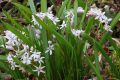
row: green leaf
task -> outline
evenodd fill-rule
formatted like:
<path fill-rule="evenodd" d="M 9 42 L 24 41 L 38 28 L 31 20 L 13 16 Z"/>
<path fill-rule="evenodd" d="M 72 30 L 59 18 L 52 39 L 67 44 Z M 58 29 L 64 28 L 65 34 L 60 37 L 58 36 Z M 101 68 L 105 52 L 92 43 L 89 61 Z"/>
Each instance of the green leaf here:
<path fill-rule="evenodd" d="M 18 3 L 14 3 L 13 1 L 13 5 L 14 5 L 19 9 L 20 9 L 26 13 L 27 16 L 27 14 L 32 15 L 31 11 L 30 10 L 30 9 L 23 5 Z"/>
<path fill-rule="evenodd" d="M 31 10 L 34 15 L 36 12 L 35 6 L 33 0 L 28 0 L 30 7 Z"/>
<path fill-rule="evenodd" d="M 79 1 L 75 0 L 74 3 L 74 26 L 77 26 L 77 17 L 78 19 L 77 14 L 78 2 Z"/>
<path fill-rule="evenodd" d="M 66 6 L 69 0 L 65 0 L 63 3 L 63 4 L 59 10 L 57 16 L 60 18 L 62 16 L 64 9 Z"/>
<path fill-rule="evenodd" d="M 28 0 L 32 13 L 35 14 L 36 12 L 36 10 L 33 0 Z"/>
<path fill-rule="evenodd" d="M 88 7 L 86 3 L 84 14 L 83 12 L 82 18 L 80 22 L 79 28 L 82 29 L 84 21 L 85 20 Z"/>
<path fill-rule="evenodd" d="M 46 12 L 47 10 L 47 0 L 41 0 L 41 10 L 42 12 Z"/>
<path fill-rule="evenodd" d="M 112 21 L 110 25 L 111 27 L 111 29 L 113 29 L 119 20 L 120 18 L 120 12 L 119 12 Z"/>
<path fill-rule="evenodd" d="M 97 75 L 97 79 L 99 80 L 103 80 L 100 74 L 91 61 L 88 57 L 86 57 L 87 61 L 96 74 Z"/>
<path fill-rule="evenodd" d="M 11 22 L 11 24 L 15 25 L 15 27 L 21 31 L 23 31 L 27 34 L 29 33 L 24 29 L 22 25 L 21 25 L 14 19 L 5 11 L 4 12 L 4 13 Z"/>
<path fill-rule="evenodd" d="M 78 0 L 79 7 L 80 6 L 82 7 L 85 8 L 85 4 L 84 0 Z"/>
<path fill-rule="evenodd" d="M 13 3 L 17 9 L 18 9 L 21 14 L 27 21 L 27 23 L 31 23 L 31 17 L 32 13 L 29 8 L 26 7 L 22 5 L 17 3 Z"/>
<path fill-rule="evenodd" d="M 7 60 L 7 56 L 3 55 L 0 55 L 0 61 L 6 61 Z"/>
<path fill-rule="evenodd" d="M 94 24 L 94 17 L 91 17 L 88 22 L 85 30 L 85 33 L 88 34 L 90 33 L 92 28 Z"/>

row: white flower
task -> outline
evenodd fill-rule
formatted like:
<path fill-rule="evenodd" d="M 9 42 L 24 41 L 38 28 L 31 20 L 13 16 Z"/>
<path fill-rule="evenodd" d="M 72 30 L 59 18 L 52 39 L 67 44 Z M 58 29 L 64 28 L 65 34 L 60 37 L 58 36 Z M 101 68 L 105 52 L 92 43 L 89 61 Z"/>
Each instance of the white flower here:
<path fill-rule="evenodd" d="M 45 58 L 43 56 L 42 58 L 40 54 L 42 53 L 40 52 L 33 52 L 33 53 L 30 57 L 31 60 L 38 61 L 40 63 L 44 63 L 43 59 Z"/>
<path fill-rule="evenodd" d="M 50 53 L 48 54 L 52 55 L 52 51 L 54 50 L 54 46 L 51 41 L 48 41 L 48 47 L 45 52 L 46 53 Z"/>
<path fill-rule="evenodd" d="M 9 54 L 8 53 L 7 60 L 9 63 L 12 62 L 13 62 L 13 55 Z"/>
<path fill-rule="evenodd" d="M 53 5 L 50 7 L 49 7 L 47 12 L 43 13 L 42 12 L 36 13 L 36 17 L 37 16 L 42 20 L 46 17 L 48 17 L 49 20 L 50 18 L 51 22 L 52 20 L 55 25 L 60 21 L 58 17 L 55 17 L 53 13 L 52 12 Z M 36 25 L 40 26 L 38 22 L 36 20 L 34 16 L 32 14 L 32 23 L 33 21 L 35 26 Z"/>
<path fill-rule="evenodd" d="M 87 17 L 88 15 L 92 16 L 90 15 L 95 16 L 98 14 L 101 14 L 101 12 L 102 14 L 101 9 L 97 8 L 96 6 L 92 6 L 89 11 L 88 10 Z"/>
<path fill-rule="evenodd" d="M 10 45 L 6 45 L 6 49 L 10 50 L 14 50 L 14 47 Z"/>
<path fill-rule="evenodd" d="M 46 14 L 46 18 L 47 16 L 50 20 L 54 19 L 54 15 L 53 15 L 51 11 L 51 13 L 47 12 L 44 14 Z"/>
<path fill-rule="evenodd" d="M 54 16 L 52 12 L 48 13 L 50 12 L 46 12 L 46 18 L 47 16 L 49 20 L 50 18 L 51 22 L 52 20 L 55 25 L 60 21 L 59 18 Z"/>
<path fill-rule="evenodd" d="M 25 44 L 22 44 L 23 48 L 24 53 L 25 52 L 29 50 L 29 46 Z"/>
<path fill-rule="evenodd" d="M 23 64 L 28 64 L 26 65 L 31 64 L 31 60 L 29 56 L 29 54 L 30 53 L 26 52 L 22 55 L 21 59 Z"/>
<path fill-rule="evenodd" d="M 52 41 L 49 40 L 48 43 L 50 46 L 52 43 Z"/>
<path fill-rule="evenodd" d="M 87 16 L 90 15 L 92 15 L 96 17 L 94 18 L 100 21 L 100 22 L 105 24 L 104 27 L 105 30 L 112 32 L 112 29 L 111 31 L 109 24 L 108 26 L 109 22 L 113 19 L 111 18 L 107 18 L 109 17 L 105 16 L 105 12 L 102 12 L 101 9 L 100 9 L 95 6 L 92 6 L 94 7 L 90 7 L 92 8 L 88 11 Z"/>
<path fill-rule="evenodd" d="M 102 18 L 98 20 L 102 23 L 108 24 L 112 19 L 113 18 L 109 18 L 104 15 L 101 17 Z"/>
<path fill-rule="evenodd" d="M 66 24 L 64 20 L 61 25 L 59 26 L 61 26 L 60 29 L 64 28 L 64 26 L 65 28 L 67 24 Z"/>
<path fill-rule="evenodd" d="M 33 14 L 32 17 L 32 22 L 35 24 L 33 25 L 37 25 L 40 26 L 36 19 L 35 18 Z"/>
<path fill-rule="evenodd" d="M 95 6 L 91 7 L 87 14 L 88 15 L 86 16 L 91 15 L 95 16 L 95 19 L 97 19 L 102 23 L 108 24 L 112 19 L 105 16 L 105 12 L 102 12 L 101 9 L 100 9 Z"/>
<path fill-rule="evenodd" d="M 6 30 L 5 32 L 4 30 L 5 36 L 4 36 L 7 40 L 8 41 L 4 44 L 6 44 L 6 48 L 10 50 L 14 50 L 14 46 L 16 45 L 20 45 L 21 44 L 19 40 L 18 42 L 17 36 L 10 31 Z"/>
<path fill-rule="evenodd" d="M 85 32 L 82 30 L 77 30 L 73 29 L 71 30 L 72 34 L 76 37 L 80 37 L 78 36 L 82 35 L 80 34 Z"/>
<path fill-rule="evenodd" d="M 40 38 L 40 35 L 41 33 L 39 29 L 34 29 L 35 34 L 36 38 Z"/>
<path fill-rule="evenodd" d="M 114 32 L 109 28 L 111 27 L 107 24 L 105 24 L 104 27 L 105 30 L 107 31 Z"/>
<path fill-rule="evenodd" d="M 40 74 L 40 73 L 44 73 L 46 72 L 42 70 L 46 67 L 44 65 L 43 68 L 40 64 L 39 67 L 35 66 L 36 69 L 32 71 L 34 71 L 38 73 L 38 77 Z"/>
<path fill-rule="evenodd" d="M 50 8 L 49 6 L 47 12 L 51 13 L 54 6 L 52 5 Z"/>
<path fill-rule="evenodd" d="M 36 16 L 37 16 L 42 20 L 45 18 L 46 14 L 41 12 L 37 13 L 36 12 Z"/>
<path fill-rule="evenodd" d="M 16 41 L 17 37 L 15 35 L 15 33 L 14 35 L 11 31 L 5 30 L 7 31 L 4 31 L 5 35 L 5 38 L 11 41 Z"/>
<path fill-rule="evenodd" d="M 72 9 L 66 12 L 66 16 L 64 16 L 68 18 L 69 16 L 70 18 L 74 16 L 73 10 Z"/>
<path fill-rule="evenodd" d="M 70 18 L 70 22 L 72 26 L 74 23 L 74 14 L 72 9 L 68 11 L 67 12 L 65 17 L 68 18 Z"/>
<path fill-rule="evenodd" d="M 7 59 L 8 62 L 10 63 L 12 71 L 13 69 L 14 71 L 16 67 L 18 67 L 18 65 L 15 65 L 17 64 L 13 61 L 13 57 L 15 57 L 11 54 L 8 54 Z"/>
<path fill-rule="evenodd" d="M 59 18 L 58 17 L 54 17 L 52 20 L 55 25 L 59 22 L 60 22 Z"/>
<path fill-rule="evenodd" d="M 14 70 L 15 70 L 16 67 L 18 67 L 18 64 L 17 66 L 15 62 L 11 62 L 10 65 L 11 63 L 11 69 Z"/>
<path fill-rule="evenodd" d="M 84 13 L 84 11 L 82 7 L 78 7 L 77 9 L 77 13 Z"/>

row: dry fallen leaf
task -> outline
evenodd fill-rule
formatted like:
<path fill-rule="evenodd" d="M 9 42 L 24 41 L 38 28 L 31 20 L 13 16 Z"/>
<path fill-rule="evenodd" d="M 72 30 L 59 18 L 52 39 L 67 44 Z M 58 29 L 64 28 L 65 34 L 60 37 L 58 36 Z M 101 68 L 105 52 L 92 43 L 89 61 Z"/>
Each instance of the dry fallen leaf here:
<path fill-rule="evenodd" d="M 120 46 L 120 39 L 116 38 L 111 38 L 118 44 L 116 45 Z"/>

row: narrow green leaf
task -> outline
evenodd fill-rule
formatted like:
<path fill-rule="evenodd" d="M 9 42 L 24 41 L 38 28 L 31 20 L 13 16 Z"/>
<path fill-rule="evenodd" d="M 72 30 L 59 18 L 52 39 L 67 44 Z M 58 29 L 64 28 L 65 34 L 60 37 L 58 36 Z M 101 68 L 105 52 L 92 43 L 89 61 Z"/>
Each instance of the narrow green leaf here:
<path fill-rule="evenodd" d="M 16 7 L 21 9 L 22 10 L 26 12 L 26 16 L 27 14 L 32 15 L 31 11 L 30 10 L 30 9 L 23 5 L 18 3 L 13 3 Z"/>
<path fill-rule="evenodd" d="M 87 24 L 85 31 L 86 34 L 89 34 L 93 26 L 94 22 L 94 18 L 92 18 L 94 17 L 90 18 Z"/>
<path fill-rule="evenodd" d="M 120 17 L 120 12 L 119 12 L 112 21 L 110 25 L 111 27 L 111 29 L 113 29 L 118 21 L 119 21 Z"/>
<path fill-rule="evenodd" d="M 62 16 L 64 8 L 65 8 L 69 0 L 65 0 L 62 5 L 59 11 L 58 12 L 57 16 L 60 18 Z"/>
<path fill-rule="evenodd" d="M 75 0 L 74 3 L 74 26 L 77 26 L 77 14 L 78 2 L 79 1 Z"/>
<path fill-rule="evenodd" d="M 88 57 L 86 57 L 87 60 L 89 64 L 96 74 L 97 75 L 97 79 L 99 80 L 103 80 L 100 74 L 95 67 Z"/>
<path fill-rule="evenodd" d="M 80 6 L 82 7 L 85 8 L 85 4 L 84 0 L 78 0 L 79 7 Z"/>
<path fill-rule="evenodd" d="M 4 13 L 11 22 L 14 26 L 15 25 L 16 28 L 20 30 L 25 32 L 27 35 L 27 31 L 22 27 L 24 26 L 20 25 L 15 19 L 13 19 L 5 10 Z"/>
<path fill-rule="evenodd" d="M 86 3 L 84 14 L 83 12 L 82 18 L 80 22 L 79 28 L 82 29 L 83 25 L 86 15 L 88 7 Z"/>
<path fill-rule="evenodd" d="M 42 12 L 46 12 L 47 10 L 47 0 L 41 0 L 41 10 Z"/>
<path fill-rule="evenodd" d="M 0 61 L 6 61 L 7 59 L 5 55 L 0 55 Z"/>
<path fill-rule="evenodd" d="M 36 10 L 33 0 L 28 0 L 32 13 L 35 14 L 36 12 Z"/>

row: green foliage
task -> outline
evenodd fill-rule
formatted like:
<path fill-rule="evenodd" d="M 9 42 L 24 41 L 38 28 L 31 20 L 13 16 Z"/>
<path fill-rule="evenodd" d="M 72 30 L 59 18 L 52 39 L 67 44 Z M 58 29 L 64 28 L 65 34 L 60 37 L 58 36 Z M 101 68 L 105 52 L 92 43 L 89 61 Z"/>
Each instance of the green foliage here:
<path fill-rule="evenodd" d="M 44 62 L 45 68 L 45 76 L 40 76 L 38 77 L 36 73 L 32 70 L 34 66 L 29 65 L 25 65 L 19 61 L 19 58 L 15 58 L 14 61 L 18 64 L 25 68 L 26 71 L 30 73 L 33 77 L 42 80 L 83 80 L 85 76 L 89 73 L 90 69 L 95 74 L 96 74 L 98 80 L 104 80 L 103 77 L 100 72 L 100 66 L 98 58 L 98 54 L 101 53 L 102 55 L 109 64 L 110 69 L 112 74 L 114 75 L 116 79 L 120 79 L 120 75 L 119 77 L 120 72 L 116 66 L 113 62 L 111 57 L 106 54 L 108 53 L 104 50 L 103 46 L 108 40 L 112 44 L 111 47 L 113 47 L 116 53 L 120 58 L 120 49 L 117 45 L 113 40 L 109 32 L 105 32 L 100 41 L 99 41 L 95 38 L 90 35 L 92 31 L 93 28 L 94 30 L 95 22 L 97 25 L 97 21 L 93 18 L 95 17 L 90 17 L 87 21 L 86 16 L 86 14 L 88 10 L 89 6 L 82 1 L 84 0 L 75 0 L 74 3 L 74 16 L 75 14 L 74 21 L 74 27 L 77 29 L 84 29 L 85 33 L 81 35 L 80 39 L 72 35 L 71 30 L 72 29 L 68 21 L 67 25 L 67 29 L 62 32 L 63 31 L 57 31 L 57 27 L 55 27 L 59 25 L 54 25 L 51 20 L 47 19 L 46 17 L 44 21 L 35 15 L 36 11 L 35 5 L 34 4 L 32 0 L 27 0 L 29 1 L 30 9 L 29 8 L 17 3 L 13 3 L 15 7 L 16 7 L 28 24 L 34 25 L 35 24 L 30 21 L 32 21 L 31 16 L 34 15 L 37 22 L 41 25 L 43 29 L 41 31 L 41 37 L 40 39 L 36 39 L 33 33 L 31 32 L 33 32 L 32 28 L 30 29 L 26 29 L 28 28 L 24 27 L 19 23 L 5 11 L 3 12 L 7 18 L 10 22 L 2 21 L 2 23 L 5 27 L 8 30 L 14 33 L 18 38 L 31 47 L 32 46 L 39 51 L 41 51 L 43 56 L 45 57 L 45 64 Z M 0 55 L 0 68 L 4 70 L 6 73 L 11 75 L 15 80 L 20 79 L 24 79 L 28 78 L 23 74 L 22 74 L 20 70 L 14 69 L 16 70 L 11 70 L 6 60 L 6 55 Z M 56 39 L 55 44 L 55 49 L 53 55 L 49 56 L 51 55 L 45 53 L 45 50 L 48 46 L 48 40 L 51 40 L 52 35 L 55 35 Z M 58 18 L 62 18 L 63 14 L 64 16 L 64 11 L 65 7 L 71 7 L 71 3 L 70 5 L 71 0 L 64 0 L 64 2 L 59 9 L 60 10 L 56 13 Z M 92 57 L 87 55 L 87 49 L 85 49 L 86 42 L 91 44 L 93 48 L 93 52 L 91 53 L 94 53 Z M 113 29 L 120 18 L 120 13 L 118 13 L 112 21 L 110 25 L 112 29 Z M 47 9 L 47 0 L 41 0 L 41 11 L 46 13 Z M 79 16 L 77 13 L 77 8 L 79 5 L 83 7 L 84 7 L 85 11 L 86 12 Z M 1 45 L 5 44 L 2 40 L 1 35 L 0 37 L 0 43 Z M 25 35 L 22 34 L 21 31 L 25 33 Z M 101 32 L 102 28 L 100 28 Z M 95 60 L 95 64 L 93 63 Z M 87 65 L 87 67 L 84 66 Z"/>

